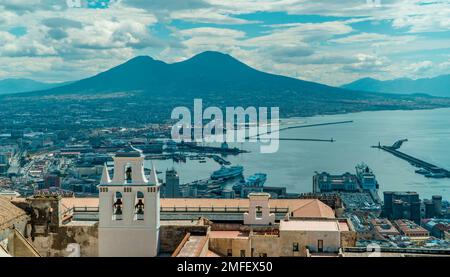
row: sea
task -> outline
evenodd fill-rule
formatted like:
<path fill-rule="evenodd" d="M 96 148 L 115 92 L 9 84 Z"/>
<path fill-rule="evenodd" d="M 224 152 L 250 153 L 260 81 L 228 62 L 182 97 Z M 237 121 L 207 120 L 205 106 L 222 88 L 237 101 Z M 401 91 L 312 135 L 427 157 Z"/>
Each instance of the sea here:
<path fill-rule="evenodd" d="M 415 173 L 416 167 L 382 150 L 372 148 L 373 145 L 391 145 L 399 139 L 408 139 L 399 150 L 428 162 L 450 170 L 450 109 L 429 110 L 395 111 L 380 111 L 318 116 L 313 117 L 281 119 L 281 127 L 297 126 L 347 121 L 353 121 L 349 123 L 283 130 L 279 134 L 280 138 L 316 139 L 333 140 L 333 142 L 311 141 L 279 140 L 279 150 L 274 153 L 261 153 L 259 142 L 229 143 L 229 147 L 237 147 L 250 152 L 224 158 L 234 165 L 244 165 L 244 176 L 249 176 L 255 173 L 267 173 L 266 186 L 285 186 L 288 192 L 303 193 L 312 191 L 312 179 L 315 172 L 328 172 L 332 174 L 354 173 L 356 165 L 363 162 L 373 170 L 380 186 L 380 197 L 383 191 L 417 191 L 422 199 L 431 198 L 432 195 L 442 195 L 445 200 L 450 200 L 450 178 L 440 179 L 431 179 Z M 206 163 L 187 159 L 186 163 L 176 163 L 171 160 L 160 160 L 146 161 L 146 167 L 150 167 L 150 163 L 154 163 L 158 170 L 163 172 L 158 177 L 164 180 L 164 170 L 174 167 L 178 172 L 181 184 L 207 178 L 221 166 L 209 158 Z"/>

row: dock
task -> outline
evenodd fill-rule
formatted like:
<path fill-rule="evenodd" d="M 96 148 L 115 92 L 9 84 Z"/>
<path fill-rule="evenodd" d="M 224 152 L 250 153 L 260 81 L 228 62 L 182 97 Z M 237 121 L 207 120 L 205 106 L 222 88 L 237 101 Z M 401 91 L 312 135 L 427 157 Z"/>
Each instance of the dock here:
<path fill-rule="evenodd" d="M 385 151 L 401 159 L 405 160 L 415 167 L 421 168 L 426 170 L 431 174 L 426 174 L 425 177 L 436 178 L 450 178 L 450 171 L 438 166 L 422 160 L 402 152 L 398 150 L 403 143 L 407 141 L 407 139 L 403 139 L 396 142 L 391 146 L 384 146 L 380 145 L 380 143 L 376 146 L 371 146 L 374 148 L 380 149 Z"/>
<path fill-rule="evenodd" d="M 217 155 L 207 155 L 207 157 L 211 158 L 216 162 L 221 165 L 229 165 L 232 163 L 228 161 L 221 157 Z"/>
<path fill-rule="evenodd" d="M 335 140 L 333 138 L 329 139 L 325 139 L 303 138 L 274 138 L 274 140 L 285 141 L 305 141 L 322 142 L 335 142 Z"/>
<path fill-rule="evenodd" d="M 337 125 L 353 123 L 353 120 L 348 120 L 344 121 L 330 122 L 304 125 L 300 125 L 284 127 L 279 129 L 275 131 L 268 131 L 264 133 L 260 133 L 256 135 L 252 136 L 246 136 L 245 139 L 247 140 L 255 137 L 259 139 L 261 137 L 272 133 L 279 132 L 292 129 L 296 129 L 314 127 L 326 126 L 333 125 Z M 270 139 L 277 140 L 281 140 L 302 141 L 306 141 L 325 142 L 332 142 L 336 141 L 333 138 L 329 139 L 314 139 L 304 138 L 268 138 Z"/>

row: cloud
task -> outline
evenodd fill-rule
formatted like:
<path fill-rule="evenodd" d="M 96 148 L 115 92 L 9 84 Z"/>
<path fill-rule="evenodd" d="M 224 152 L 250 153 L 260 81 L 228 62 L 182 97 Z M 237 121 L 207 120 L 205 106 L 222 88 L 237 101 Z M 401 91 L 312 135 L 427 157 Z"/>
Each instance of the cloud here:
<path fill-rule="evenodd" d="M 125 5 L 138 8 L 145 9 L 150 11 L 161 10 L 166 11 L 185 10 L 189 10 L 203 8 L 212 6 L 207 1 L 201 0 L 185 0 L 181 1 L 177 0 L 154 0 L 150 1 L 144 0 L 124 0 L 121 2 Z"/>
<path fill-rule="evenodd" d="M 293 59 L 306 57 L 311 55 L 314 53 L 313 49 L 305 44 L 306 45 L 300 45 L 284 47 L 279 47 L 273 48 L 268 51 L 269 54 L 273 56 L 275 61 L 276 60 L 278 59 L 282 62 L 291 62 L 294 60 Z"/>
<path fill-rule="evenodd" d="M 357 34 L 340 38 L 331 40 L 331 42 L 347 44 L 348 43 L 358 43 L 375 42 L 384 41 L 390 38 L 390 36 L 382 34 L 374 33 L 361 33 Z"/>
<path fill-rule="evenodd" d="M 201 23 L 208 23 L 225 25 L 230 24 L 236 25 L 237 24 L 252 24 L 261 23 L 258 21 L 251 21 L 239 18 L 233 17 L 211 8 L 207 8 L 205 9 L 183 10 L 178 10 L 170 13 L 169 16 L 172 19 L 182 20 L 190 22 Z"/>
<path fill-rule="evenodd" d="M 343 66 L 342 70 L 346 71 L 353 72 L 368 74 L 376 72 L 381 72 L 386 71 L 386 67 L 389 65 L 390 61 L 385 57 L 380 57 L 361 53 L 356 55 L 357 62 Z"/>
<path fill-rule="evenodd" d="M 450 43 L 450 39 L 446 37 L 446 32 L 450 31 L 450 0 L 427 1 L 413 0 L 381 0 L 381 6 L 368 5 L 366 0 L 344 0 L 340 1 L 318 0 L 229 0 L 112 0 L 104 8 L 87 8 L 86 0 L 81 0 L 84 8 L 70 8 L 64 0 L 1 0 L 0 5 L 0 64 L 7 64 L 11 67 L 0 66 L 0 73 L 9 72 L 44 79 L 71 80 L 97 73 L 137 55 L 149 55 L 170 62 L 182 60 L 202 51 L 211 50 L 226 52 L 260 70 L 331 84 L 348 81 L 366 75 L 382 78 L 450 73 L 448 56 L 442 54 Z M 27 29 L 27 33 L 18 38 L 8 32 L 20 25 Z M 25 59 L 43 64 L 43 71 L 35 71 L 35 65 Z"/>
<path fill-rule="evenodd" d="M 51 28 L 60 28 L 64 29 L 69 28 L 80 28 L 84 25 L 81 22 L 61 17 L 53 17 L 51 18 L 46 18 L 41 21 L 43 25 L 44 25 Z"/>
<path fill-rule="evenodd" d="M 60 40 L 68 37 L 68 33 L 62 29 L 58 28 L 53 28 L 48 31 L 48 35 L 53 39 L 56 40 Z"/>
<path fill-rule="evenodd" d="M 301 23 L 282 25 L 284 24 L 270 25 L 273 29 L 266 35 L 258 36 L 247 40 L 247 44 L 272 45 L 281 45 L 279 44 L 295 45 L 300 42 L 305 43 L 312 43 L 325 41 L 337 35 L 341 35 L 349 33 L 353 31 L 352 27 L 347 25 L 345 22 L 333 21 L 334 22 L 312 23 Z"/>

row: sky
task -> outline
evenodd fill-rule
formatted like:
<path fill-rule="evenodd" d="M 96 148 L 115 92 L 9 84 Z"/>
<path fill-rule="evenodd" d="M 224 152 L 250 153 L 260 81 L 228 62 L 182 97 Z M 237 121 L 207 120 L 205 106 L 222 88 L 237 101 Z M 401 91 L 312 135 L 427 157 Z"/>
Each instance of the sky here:
<path fill-rule="evenodd" d="M 229 54 L 258 70 L 336 86 L 366 77 L 371 77 L 383 80 L 406 77 L 415 79 L 450 74 L 450 0 L 429 0 L 425 1 L 409 0 L 275 0 L 0 0 L 0 79 L 11 78 L 27 78 L 47 82 L 59 82 L 76 80 L 94 75 L 126 61 L 138 55 L 146 55 L 170 63 L 180 61 L 207 50 L 218 51 Z"/>

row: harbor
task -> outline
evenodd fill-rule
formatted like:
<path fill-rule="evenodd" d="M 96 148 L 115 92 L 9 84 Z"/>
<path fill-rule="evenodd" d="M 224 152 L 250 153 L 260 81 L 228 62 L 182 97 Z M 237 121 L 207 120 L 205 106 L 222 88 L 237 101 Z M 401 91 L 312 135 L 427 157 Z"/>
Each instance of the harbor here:
<path fill-rule="evenodd" d="M 374 148 L 380 149 L 392 154 L 393 155 L 410 163 L 414 167 L 418 168 L 415 173 L 423 175 L 428 178 L 450 178 L 450 171 L 448 170 L 420 159 L 404 153 L 398 150 L 404 142 L 408 141 L 407 139 L 403 139 L 396 142 L 391 146 L 382 146 L 380 143 L 376 146 L 371 146 Z"/>

